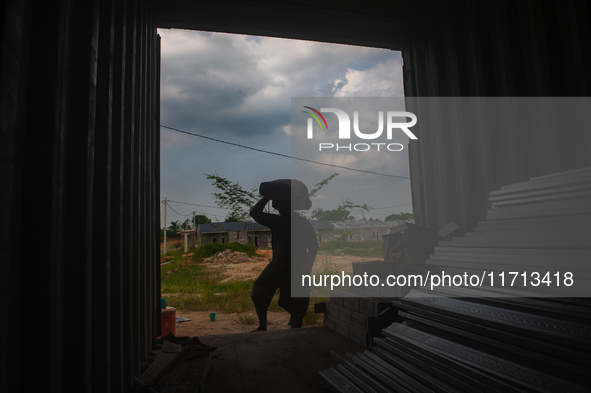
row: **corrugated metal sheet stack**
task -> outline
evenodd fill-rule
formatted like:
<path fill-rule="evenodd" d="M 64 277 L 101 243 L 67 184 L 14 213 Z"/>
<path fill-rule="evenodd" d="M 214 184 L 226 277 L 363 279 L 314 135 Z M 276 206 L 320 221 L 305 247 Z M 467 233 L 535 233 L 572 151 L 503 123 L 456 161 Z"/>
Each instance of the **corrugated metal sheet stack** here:
<path fill-rule="evenodd" d="M 340 364 L 320 373 L 337 391 L 358 392 L 441 392 L 499 392 L 579 392 L 588 391 L 591 360 L 591 302 L 583 291 L 580 297 L 535 297 L 529 280 L 527 286 L 482 286 L 475 289 L 447 287 L 414 289 L 404 297 L 393 302 L 403 320 L 383 329 L 384 338 L 376 338 L 372 348 L 361 353 L 331 354 Z M 545 270 L 553 276 L 557 272 L 574 271 L 574 281 L 581 287 L 589 288 L 591 251 L 591 168 L 534 178 L 528 181 L 506 186 L 491 194 L 492 208 L 474 233 L 439 244 L 427 264 L 432 270 L 443 269 L 447 274 L 472 273 L 486 271 L 497 275 L 503 272 Z"/>

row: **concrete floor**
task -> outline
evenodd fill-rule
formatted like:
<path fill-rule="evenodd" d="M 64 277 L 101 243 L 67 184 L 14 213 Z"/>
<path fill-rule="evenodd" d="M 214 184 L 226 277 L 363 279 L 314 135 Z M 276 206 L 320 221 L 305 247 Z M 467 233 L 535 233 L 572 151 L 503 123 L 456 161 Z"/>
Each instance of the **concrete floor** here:
<path fill-rule="evenodd" d="M 365 348 L 325 327 L 308 328 L 262 332 L 254 332 L 200 337 L 201 343 L 217 347 L 206 383 L 204 392 L 211 393 L 234 392 L 238 393 L 267 392 L 297 393 L 306 392 L 328 392 L 332 390 L 317 372 L 338 364 L 330 356 L 330 350 L 342 352 L 349 351 L 355 353 Z"/>

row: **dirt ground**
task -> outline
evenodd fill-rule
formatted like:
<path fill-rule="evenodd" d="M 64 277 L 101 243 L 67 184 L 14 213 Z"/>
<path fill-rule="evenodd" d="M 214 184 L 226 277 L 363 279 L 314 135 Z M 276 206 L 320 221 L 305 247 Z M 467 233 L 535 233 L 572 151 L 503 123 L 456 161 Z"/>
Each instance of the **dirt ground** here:
<path fill-rule="evenodd" d="M 167 247 L 174 246 L 175 248 L 179 248 L 181 245 L 181 239 L 180 237 L 178 238 L 167 238 L 167 243 L 166 241 Z M 161 242 L 160 244 L 161 254 L 163 251 L 164 242 Z"/>
<path fill-rule="evenodd" d="M 214 335 L 227 334 L 245 332 L 250 332 L 258 326 L 258 321 L 253 310 L 250 312 L 227 314 L 216 313 L 215 321 L 211 322 L 209 318 L 209 312 L 205 311 L 177 311 L 175 316 L 189 318 L 190 321 L 176 323 L 176 336 L 187 336 L 191 337 L 195 336 Z M 289 314 L 286 312 L 268 312 L 268 330 L 273 330 L 288 329 Z M 254 322 L 251 324 L 243 324 L 238 321 L 240 316 L 246 319 L 250 319 Z M 321 326 L 322 319 L 318 322 Z"/>
<path fill-rule="evenodd" d="M 176 336 L 192 336 L 215 335 L 253 331 L 259 324 L 254 310 L 242 313 L 224 314 L 218 313 L 214 310 L 208 311 L 176 311 L 176 317 L 190 318 L 190 321 L 176 323 Z M 229 276 L 223 281 L 256 279 L 272 257 L 272 250 L 258 250 L 257 254 L 262 255 L 257 262 L 247 262 L 235 264 L 221 264 L 204 263 L 203 265 L 215 269 L 220 269 L 223 274 Z M 377 258 L 368 257 L 338 256 L 319 253 L 314 264 L 314 271 L 327 266 L 339 271 L 352 272 L 351 262 L 373 260 Z M 288 329 L 289 313 L 283 312 L 268 312 L 268 330 Z M 180 239 L 174 239 L 167 239 L 167 246 L 172 245 L 180 246 Z M 215 322 L 211 322 L 209 318 L 209 312 L 216 312 Z M 324 319 L 320 318 L 314 327 L 322 324 Z M 240 323 L 241 320 L 249 323 Z"/>

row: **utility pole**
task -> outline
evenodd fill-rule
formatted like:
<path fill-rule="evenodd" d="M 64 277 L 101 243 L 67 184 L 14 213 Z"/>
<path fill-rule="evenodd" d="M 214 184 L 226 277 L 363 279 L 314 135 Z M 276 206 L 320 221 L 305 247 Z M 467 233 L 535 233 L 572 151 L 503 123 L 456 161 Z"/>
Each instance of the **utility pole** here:
<path fill-rule="evenodd" d="M 166 255 L 166 238 L 167 240 L 166 232 L 167 214 L 167 197 L 165 197 L 164 204 L 165 204 L 164 221 L 164 246 L 163 251 L 164 249 L 164 255 Z"/>

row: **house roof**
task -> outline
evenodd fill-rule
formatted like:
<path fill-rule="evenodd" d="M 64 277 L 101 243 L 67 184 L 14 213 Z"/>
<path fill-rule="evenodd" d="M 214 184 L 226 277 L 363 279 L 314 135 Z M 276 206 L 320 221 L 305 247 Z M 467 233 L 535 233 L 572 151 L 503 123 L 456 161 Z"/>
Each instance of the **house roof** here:
<path fill-rule="evenodd" d="M 265 230 L 269 230 L 269 228 L 260 224 L 251 222 L 218 222 L 220 223 L 202 224 L 198 224 L 199 231 L 202 233 L 212 233 L 216 232 L 237 231 L 246 231 Z"/>
<path fill-rule="evenodd" d="M 321 220 L 322 221 L 318 221 L 312 224 L 313 228 L 317 230 L 326 229 L 334 229 L 335 227 L 334 225 L 327 221 Z"/>

